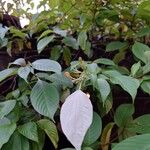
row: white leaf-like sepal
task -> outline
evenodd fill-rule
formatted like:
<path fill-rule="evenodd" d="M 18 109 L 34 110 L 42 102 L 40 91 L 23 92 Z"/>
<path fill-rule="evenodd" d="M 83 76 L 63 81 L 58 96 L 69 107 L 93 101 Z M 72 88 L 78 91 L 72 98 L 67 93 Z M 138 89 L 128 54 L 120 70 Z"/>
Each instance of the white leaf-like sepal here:
<path fill-rule="evenodd" d="M 85 135 L 92 122 L 93 118 L 93 108 L 90 100 L 87 95 L 80 90 L 77 90 L 69 96 L 68 96 L 66 100 L 62 106 L 60 116 L 61 126 L 64 133 L 68 139 L 76 149 L 77 150 L 81 150 L 81 146 Z"/>

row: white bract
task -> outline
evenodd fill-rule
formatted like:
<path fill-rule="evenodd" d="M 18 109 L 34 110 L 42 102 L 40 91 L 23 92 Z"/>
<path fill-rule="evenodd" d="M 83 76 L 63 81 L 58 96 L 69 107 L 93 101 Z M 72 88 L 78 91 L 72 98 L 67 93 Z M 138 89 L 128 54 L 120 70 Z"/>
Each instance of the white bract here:
<path fill-rule="evenodd" d="M 64 104 L 63 104 L 61 109 L 60 118 L 62 129 L 64 133 L 68 139 L 76 149 L 77 150 L 81 150 L 81 146 L 85 135 L 92 122 L 93 116 L 93 108 L 90 100 L 87 95 L 80 90 L 78 90 L 74 92 L 74 93 L 67 97 Z"/>

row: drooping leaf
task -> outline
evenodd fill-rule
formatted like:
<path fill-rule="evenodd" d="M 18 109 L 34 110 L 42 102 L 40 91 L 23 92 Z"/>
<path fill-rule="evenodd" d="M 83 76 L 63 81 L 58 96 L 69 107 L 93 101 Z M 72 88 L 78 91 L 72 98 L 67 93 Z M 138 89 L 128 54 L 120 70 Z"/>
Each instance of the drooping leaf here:
<path fill-rule="evenodd" d="M 121 142 L 112 148 L 112 150 L 148 150 L 150 148 L 150 144 L 149 140 L 150 138 L 150 134 L 141 134 L 143 135 L 139 135 L 128 138 L 125 140 Z"/>
<path fill-rule="evenodd" d="M 14 123 L 10 124 L 6 124 L 0 125 L 0 150 L 2 148 L 3 144 L 7 143 L 9 139 L 15 130 L 16 128 L 16 124 Z"/>
<path fill-rule="evenodd" d="M 16 150 L 17 147 L 17 150 L 30 150 L 29 146 L 29 142 L 27 138 L 26 138 L 16 131 L 15 131 L 8 142 L 8 143 L 3 146 L 2 150 Z"/>
<path fill-rule="evenodd" d="M 9 114 L 14 108 L 16 104 L 16 100 L 7 100 L 9 101 L 1 102 L 0 105 L 0 119 L 1 119 L 5 116 Z"/>
<path fill-rule="evenodd" d="M 32 63 L 32 67 L 37 70 L 44 71 L 51 71 L 59 74 L 61 71 L 61 67 L 59 63 L 53 60 L 45 59 L 40 59 L 38 60 L 37 60 Z"/>
<path fill-rule="evenodd" d="M 102 150 L 109 150 L 109 145 L 107 144 L 111 141 L 110 140 L 112 129 L 114 125 L 114 123 L 111 123 L 107 124 L 103 130 L 101 138 L 101 143 L 102 147 L 101 145 Z"/>
<path fill-rule="evenodd" d="M 114 120 L 118 127 L 125 127 L 132 117 L 132 116 L 134 112 L 134 106 L 131 104 L 123 104 L 121 105 L 117 108 L 114 116 Z"/>
<path fill-rule="evenodd" d="M 111 81 L 113 84 L 117 84 L 119 85 L 126 91 L 130 94 L 133 100 L 135 99 L 137 92 L 137 88 L 138 90 L 140 83 L 139 84 L 139 80 L 136 79 L 129 76 L 121 75 L 118 74 L 118 76 L 113 76 L 115 75 L 111 76 Z"/>
<path fill-rule="evenodd" d="M 102 129 L 102 121 L 99 115 L 95 112 L 94 112 L 93 116 L 93 120 L 91 125 L 86 134 L 84 138 L 84 142 L 83 140 L 84 145 L 89 146 L 97 140 L 100 136 Z"/>
<path fill-rule="evenodd" d="M 48 44 L 53 40 L 55 36 L 53 35 L 51 36 L 45 37 L 40 40 L 37 45 L 38 54 L 39 53 L 41 53 Z"/>
<path fill-rule="evenodd" d="M 97 78 L 97 87 L 101 95 L 101 97 L 104 104 L 107 98 L 110 93 L 110 89 L 111 91 L 109 83 L 104 79 L 103 78 L 99 78 L 98 80 Z"/>
<path fill-rule="evenodd" d="M 142 134 L 150 133 L 150 115 L 148 114 L 144 115 L 143 115 L 137 118 L 133 121 L 134 122 L 128 125 L 130 126 L 127 126 L 127 129 L 130 131 Z"/>
<path fill-rule="evenodd" d="M 19 133 L 26 137 L 27 138 L 36 142 L 38 142 L 38 137 L 37 126 L 35 122 L 30 122 L 26 123 L 18 127 L 18 129 Z"/>
<path fill-rule="evenodd" d="M 64 133 L 68 139 L 77 150 L 81 150 L 81 146 L 85 135 L 92 122 L 93 110 L 92 105 L 87 95 L 80 90 L 78 90 L 76 91 L 68 97 L 62 106 L 60 114 L 60 118 L 62 129 Z"/>
<path fill-rule="evenodd" d="M 7 78 L 16 74 L 16 69 L 12 68 L 7 68 L 9 69 L 6 69 L 2 71 L 0 71 L 0 82 Z"/>
<path fill-rule="evenodd" d="M 128 46 L 127 42 L 124 42 L 117 41 L 109 43 L 106 47 L 106 51 L 109 52 L 122 49 L 126 48 Z"/>
<path fill-rule="evenodd" d="M 45 132 L 48 136 L 53 144 L 56 150 L 58 146 L 58 142 L 59 138 L 56 126 L 53 122 L 47 119 L 42 119 L 38 121 L 38 124 L 41 129 L 45 131 Z"/>
<path fill-rule="evenodd" d="M 44 81 L 38 80 L 38 81 L 33 88 L 31 92 L 30 99 L 31 97 L 31 103 L 35 110 L 39 113 L 52 119 L 53 119 L 53 117 L 58 107 L 59 99 L 59 94 L 56 88 L 52 85 Z"/>
<path fill-rule="evenodd" d="M 18 70 L 18 75 L 22 78 L 27 82 L 29 81 L 27 81 L 28 75 L 29 75 L 31 70 L 30 67 L 26 66 L 27 67 L 20 67 Z"/>

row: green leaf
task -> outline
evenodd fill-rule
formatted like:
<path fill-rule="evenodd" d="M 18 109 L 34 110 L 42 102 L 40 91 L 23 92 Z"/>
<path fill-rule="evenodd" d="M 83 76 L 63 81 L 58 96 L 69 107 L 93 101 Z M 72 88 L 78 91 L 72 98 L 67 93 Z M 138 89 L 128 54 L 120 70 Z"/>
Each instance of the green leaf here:
<path fill-rule="evenodd" d="M 37 126 L 35 122 L 29 122 L 27 123 L 22 125 L 18 127 L 18 129 L 19 133 L 26 137 L 27 138 L 36 142 L 38 142 L 38 137 Z"/>
<path fill-rule="evenodd" d="M 0 150 L 2 148 L 3 144 L 7 143 L 9 139 L 15 130 L 16 128 L 16 124 L 14 123 L 10 124 L 8 124 L 0 125 Z"/>
<path fill-rule="evenodd" d="M 78 40 L 77 38 L 78 43 L 80 46 L 82 50 L 86 50 L 87 34 L 86 31 L 81 31 L 78 36 Z"/>
<path fill-rule="evenodd" d="M 84 142 L 83 140 L 84 145 L 87 145 L 88 146 L 95 142 L 100 136 L 102 129 L 102 121 L 99 115 L 95 112 L 94 112 L 93 116 L 93 120 L 91 125 L 86 134 L 84 138 Z"/>
<path fill-rule="evenodd" d="M 149 94 L 150 94 L 150 80 L 145 80 L 147 81 L 143 81 L 141 84 L 141 87 L 143 91 Z"/>
<path fill-rule="evenodd" d="M 15 62 L 9 63 L 9 66 L 14 65 L 18 65 L 24 67 L 26 66 L 26 62 L 24 58 L 19 58 L 14 61 Z"/>
<path fill-rule="evenodd" d="M 53 74 L 49 76 L 49 80 L 52 82 L 58 83 L 57 84 L 62 86 L 66 86 L 70 88 L 73 87 L 73 84 L 71 80 L 63 75 L 64 74 Z"/>
<path fill-rule="evenodd" d="M 65 62 L 66 65 L 69 66 L 71 61 L 71 53 L 69 48 L 65 47 L 63 49 L 63 58 Z"/>
<path fill-rule="evenodd" d="M 14 108 L 16 104 L 16 100 L 7 100 L 9 101 L 1 102 L 0 103 L 0 119 L 1 119 L 5 116 L 9 114 Z"/>
<path fill-rule="evenodd" d="M 128 45 L 128 44 L 129 43 L 125 42 L 116 41 L 114 42 L 109 43 L 106 47 L 106 52 L 109 52 L 117 50 L 125 49 Z"/>
<path fill-rule="evenodd" d="M 18 70 L 18 75 L 22 78 L 27 82 L 29 81 L 27 81 L 28 75 L 29 75 L 31 70 L 30 67 L 26 66 L 28 67 L 20 67 Z"/>
<path fill-rule="evenodd" d="M 108 84 L 107 80 L 100 78 L 98 79 L 97 80 L 97 88 L 99 91 L 103 102 L 104 104 L 107 98 L 110 93 L 111 89 L 110 88 L 109 82 Z"/>
<path fill-rule="evenodd" d="M 106 65 L 115 66 L 115 64 L 112 60 L 104 58 L 98 58 L 100 59 L 96 59 L 94 62 L 94 63 Z"/>
<path fill-rule="evenodd" d="M 51 59 L 54 60 L 58 60 L 58 59 L 60 56 L 62 51 L 62 47 L 60 46 L 54 46 L 51 50 Z"/>
<path fill-rule="evenodd" d="M 22 125 L 18 127 L 18 129 L 19 133 L 26 137 L 27 138 L 36 142 L 38 142 L 38 137 L 37 126 L 35 122 L 29 122 L 27 123 Z"/>
<path fill-rule="evenodd" d="M 134 77 L 137 73 L 141 67 L 141 63 L 139 62 L 137 63 L 132 65 L 131 70 L 131 75 Z"/>
<path fill-rule="evenodd" d="M 40 35 L 41 36 L 37 39 L 40 40 L 42 38 L 43 38 L 49 34 L 54 32 L 53 31 L 49 29 L 45 31 Z"/>
<path fill-rule="evenodd" d="M 14 132 L 7 144 L 4 145 L 2 149 L 3 150 L 16 150 L 17 147 L 17 150 L 30 150 L 29 146 L 29 142 L 28 139 L 27 139 L 16 131 L 17 132 Z"/>
<path fill-rule="evenodd" d="M 114 116 L 114 120 L 118 127 L 125 127 L 132 117 L 132 116 L 134 112 L 134 106 L 131 104 L 123 104 L 121 105 L 117 108 Z"/>
<path fill-rule="evenodd" d="M 2 40 L 5 36 L 5 35 L 9 29 L 10 28 L 5 27 L 7 26 L 3 27 L 2 24 L 0 24 L 0 37 Z"/>
<path fill-rule="evenodd" d="M 131 137 L 121 142 L 115 146 L 114 147 L 112 150 L 149 150 L 150 146 L 150 141 L 149 143 L 150 135 L 150 134 L 142 134 L 144 135 L 139 135 Z"/>
<path fill-rule="evenodd" d="M 53 35 L 51 36 L 45 37 L 40 40 L 37 45 L 38 54 L 39 53 L 41 53 L 48 44 L 53 40 L 55 36 Z"/>
<path fill-rule="evenodd" d="M 147 36 L 150 35 L 150 28 L 148 27 L 144 28 L 142 28 L 139 32 L 138 31 L 136 35 L 139 37 Z"/>
<path fill-rule="evenodd" d="M 58 146 L 58 142 L 59 138 L 56 126 L 53 122 L 47 119 L 42 119 L 38 121 L 38 124 L 41 129 L 45 131 L 45 132 L 48 136 L 53 144 L 56 150 Z"/>
<path fill-rule="evenodd" d="M 144 115 L 143 115 L 137 118 L 133 121 L 134 122 L 128 125 L 130 126 L 127 126 L 127 130 L 138 133 L 143 134 L 150 133 L 150 115 L 148 114 Z"/>
<path fill-rule="evenodd" d="M 54 28 L 53 30 L 55 34 L 61 35 L 62 37 L 66 37 L 67 35 L 67 30 L 62 30 L 58 28 Z"/>
<path fill-rule="evenodd" d="M 136 79 L 129 76 L 121 75 L 117 75 L 119 76 L 114 76 L 111 78 L 111 82 L 114 84 L 118 84 L 119 85 L 126 91 L 131 95 L 133 101 L 135 99 L 137 92 L 137 88 L 138 90 L 140 83 L 139 85 L 139 80 Z"/>
<path fill-rule="evenodd" d="M 63 39 L 63 43 L 70 47 L 71 47 L 76 50 L 80 49 L 79 48 L 79 46 L 75 38 L 71 37 L 66 37 Z"/>
<path fill-rule="evenodd" d="M 50 71 L 60 74 L 61 70 L 61 67 L 59 63 L 53 60 L 45 59 L 40 59 L 38 60 L 37 60 L 32 63 L 32 67 L 37 70 L 44 71 Z"/>
<path fill-rule="evenodd" d="M 16 73 L 16 69 L 11 68 L 7 68 L 9 69 L 6 69 L 2 71 L 0 71 L 0 82 L 11 76 L 15 75 Z"/>
<path fill-rule="evenodd" d="M 143 70 L 143 75 L 144 75 L 150 72 L 150 63 L 147 63 L 144 67 L 143 65 L 142 72 Z"/>
<path fill-rule="evenodd" d="M 45 132 L 43 130 L 39 129 L 38 136 L 39 142 L 38 143 L 33 141 L 31 142 L 30 146 L 30 150 L 43 150 L 43 149 L 45 142 Z"/>
<path fill-rule="evenodd" d="M 101 138 L 101 143 L 103 146 L 102 145 L 102 150 L 108 150 L 109 149 L 109 145 L 106 144 L 110 142 L 110 141 L 112 130 L 114 126 L 114 123 L 111 122 L 109 123 L 104 127 Z"/>
<path fill-rule="evenodd" d="M 52 119 L 53 119 L 53 117 L 58 107 L 59 101 L 59 94 L 56 88 L 52 85 L 44 81 L 38 80 L 38 81 L 33 88 L 31 92 L 31 95 L 30 96 L 32 105 L 37 112 Z"/>
<path fill-rule="evenodd" d="M 135 42 L 133 46 L 132 47 L 132 51 L 135 56 L 139 59 L 145 63 L 147 62 L 146 58 L 144 54 L 144 52 L 149 51 L 150 51 L 150 48 L 146 45 L 139 42 Z"/>

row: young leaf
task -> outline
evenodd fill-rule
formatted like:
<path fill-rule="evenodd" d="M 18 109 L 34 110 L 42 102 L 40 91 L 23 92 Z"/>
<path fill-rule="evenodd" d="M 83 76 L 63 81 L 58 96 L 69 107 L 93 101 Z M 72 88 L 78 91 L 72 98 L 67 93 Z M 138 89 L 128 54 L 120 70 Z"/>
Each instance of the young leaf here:
<path fill-rule="evenodd" d="M 39 113 L 52 119 L 53 119 L 53 117 L 58 107 L 59 101 L 59 94 L 56 88 L 52 85 L 44 81 L 38 80 L 38 81 L 33 88 L 31 92 L 30 99 L 31 97 L 31 103 L 35 110 Z"/>
<path fill-rule="evenodd" d="M 61 71 L 61 67 L 59 63 L 53 60 L 45 59 L 40 59 L 38 60 L 37 60 L 32 63 L 32 67 L 37 70 L 44 71 L 51 71 L 59 74 Z"/>
<path fill-rule="evenodd" d="M 58 137 L 58 134 L 57 129 L 54 123 L 51 121 L 47 119 L 42 119 L 38 121 L 38 124 L 41 129 L 45 131 L 45 132 L 48 136 L 53 144 L 56 150 L 58 146 L 59 135 Z"/>
<path fill-rule="evenodd" d="M 76 91 L 68 97 L 62 106 L 60 114 L 60 118 L 62 129 L 64 133 L 68 139 L 76 149 L 77 150 L 81 150 L 81 146 L 84 139 L 86 133 L 92 122 L 93 114 L 93 110 L 92 105 L 87 95 L 80 90 L 78 90 Z"/>
<path fill-rule="evenodd" d="M 122 49 L 126 48 L 128 45 L 128 44 L 129 43 L 125 42 L 116 41 L 114 42 L 109 43 L 106 47 L 106 52 L 109 52 Z"/>
<path fill-rule="evenodd" d="M 97 79 L 97 87 L 101 95 L 101 97 L 104 104 L 110 92 L 110 87 L 109 83 L 104 79 L 101 78 Z"/>
<path fill-rule="evenodd" d="M 9 101 L 1 102 L 0 105 L 0 119 L 1 119 L 5 116 L 9 114 L 14 108 L 16 104 L 16 100 L 7 100 Z"/>
<path fill-rule="evenodd" d="M 84 142 L 83 140 L 84 145 L 89 146 L 97 140 L 100 136 L 102 129 L 102 121 L 99 115 L 95 112 L 94 112 L 93 116 L 93 120 L 91 125 L 86 134 L 84 138 Z"/>
<path fill-rule="evenodd" d="M 128 138 L 125 140 L 121 142 L 115 146 L 114 147 L 112 150 L 148 150 L 150 146 L 150 141 L 149 143 L 150 135 L 150 134 L 142 134 L 144 135 L 139 135 Z"/>
<path fill-rule="evenodd" d="M 131 104 L 123 104 L 121 105 L 117 108 L 114 116 L 114 120 L 118 127 L 125 127 L 126 126 L 128 122 L 131 118 L 134 112 L 134 106 Z"/>
<path fill-rule="evenodd" d="M 38 42 L 37 47 L 38 53 L 41 53 L 48 44 L 53 40 L 55 36 L 53 35 L 51 36 L 45 37 Z"/>
<path fill-rule="evenodd" d="M 37 126 L 35 122 L 29 122 L 27 123 L 22 125 L 18 127 L 18 129 L 19 133 L 26 137 L 27 138 L 36 142 L 38 142 L 38 137 Z"/>
<path fill-rule="evenodd" d="M 7 143 L 9 139 L 15 130 L 16 128 L 16 124 L 14 123 L 10 124 L 8 124 L 0 125 L 0 150 L 2 148 L 3 144 Z"/>
<path fill-rule="evenodd" d="M 30 150 L 29 146 L 29 142 L 28 139 L 21 135 L 19 132 L 15 131 L 8 142 L 3 146 L 2 150 L 16 150 L 16 146 L 17 148 L 17 150 Z"/>

